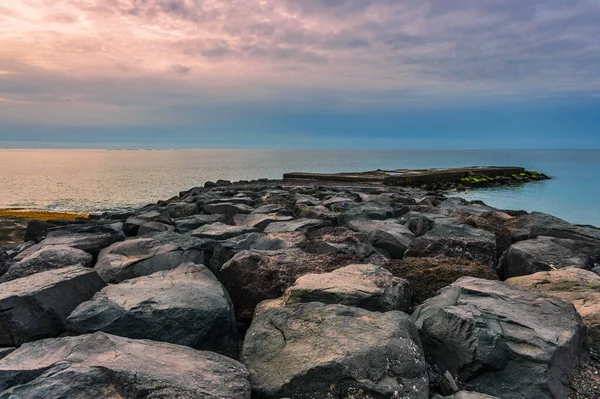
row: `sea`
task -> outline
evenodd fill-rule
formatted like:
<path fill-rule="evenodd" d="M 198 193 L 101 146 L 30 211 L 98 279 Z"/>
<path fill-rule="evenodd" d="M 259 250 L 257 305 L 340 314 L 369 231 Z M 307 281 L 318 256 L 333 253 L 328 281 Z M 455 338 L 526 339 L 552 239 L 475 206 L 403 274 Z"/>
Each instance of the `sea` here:
<path fill-rule="evenodd" d="M 99 213 L 106 211 L 123 211 L 172 197 L 182 191 L 220 179 L 235 181 L 263 178 L 281 178 L 283 173 L 295 171 L 328 173 L 403 168 L 411 169 L 474 166 L 520 166 L 552 176 L 551 180 L 517 186 L 479 189 L 453 194 L 472 200 L 481 200 L 496 208 L 546 212 L 574 223 L 600 226 L 600 150 L 371 150 L 201 149 L 178 150 L 27 149 L 0 149 L 0 208 L 22 208 Z"/>

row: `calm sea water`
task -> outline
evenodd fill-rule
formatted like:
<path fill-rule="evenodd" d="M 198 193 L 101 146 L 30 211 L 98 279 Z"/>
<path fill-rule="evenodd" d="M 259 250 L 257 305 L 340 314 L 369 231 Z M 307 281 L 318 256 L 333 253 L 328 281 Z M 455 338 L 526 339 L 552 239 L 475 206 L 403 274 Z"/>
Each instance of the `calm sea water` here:
<path fill-rule="evenodd" d="M 180 191 L 203 184 L 207 180 L 227 179 L 233 180 L 264 178 L 280 178 L 284 172 L 295 171 L 326 172 L 359 171 L 376 169 L 450 167 L 481 165 L 516 165 L 543 172 L 552 176 L 553 180 L 514 187 L 475 190 L 459 195 L 471 199 L 480 199 L 493 206 L 505 209 L 537 210 L 550 213 L 575 223 L 600 225 L 600 150 L 562 151 L 522 150 L 516 151 L 392 150 L 98 150 L 0 150 L 0 208 L 18 207 L 96 212 L 134 207 L 172 197 Z"/>

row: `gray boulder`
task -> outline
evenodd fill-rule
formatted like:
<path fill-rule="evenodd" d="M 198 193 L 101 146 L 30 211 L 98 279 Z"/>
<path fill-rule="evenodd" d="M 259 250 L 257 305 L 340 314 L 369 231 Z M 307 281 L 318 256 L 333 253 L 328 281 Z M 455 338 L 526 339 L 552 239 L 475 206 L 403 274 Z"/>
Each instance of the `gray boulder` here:
<path fill-rule="evenodd" d="M 281 306 L 280 301 L 266 301 L 259 306 L 245 339 L 242 352 L 242 361 L 248 368 L 254 395 L 261 398 L 312 398 L 317 399 L 340 398 L 397 398 L 429 399 L 426 365 L 417 331 L 407 315 L 397 311 L 381 313 L 340 305 L 327 305 L 315 302 Z"/>
<path fill-rule="evenodd" d="M 360 203 L 350 208 L 339 214 L 338 219 L 338 223 L 340 226 L 344 226 L 351 221 L 359 219 L 378 220 L 384 220 L 393 217 L 394 209 L 388 205 L 368 202 L 370 203 Z"/>
<path fill-rule="evenodd" d="M 243 220 L 240 225 L 254 228 L 259 231 L 263 231 L 268 225 L 274 222 L 282 222 L 289 221 L 295 219 L 291 216 L 279 216 L 275 213 L 271 214 L 251 214 L 246 216 Z"/>
<path fill-rule="evenodd" d="M 11 264 L 8 269 L 0 278 L 1 283 L 21 278 L 49 270 L 58 269 L 65 267 L 77 265 L 91 268 L 93 260 L 92 255 L 82 250 L 63 245 L 40 246 L 37 251 L 33 252 L 28 251 L 29 255 L 16 262 Z"/>
<path fill-rule="evenodd" d="M 596 227 L 588 226 L 575 225 L 551 215 L 539 212 L 532 212 L 532 213 L 521 216 L 512 220 L 508 225 L 512 235 L 513 242 L 520 241 L 541 236 L 547 236 L 584 241 L 597 245 L 600 245 L 600 229 Z M 600 254 L 600 249 L 597 250 Z"/>
<path fill-rule="evenodd" d="M 116 243 L 100 252 L 95 268 L 99 275 L 108 283 L 117 283 L 131 278 L 145 276 L 161 270 L 171 270 L 182 264 L 187 263 L 204 264 L 204 250 L 214 247 L 214 241 L 195 238 L 188 234 L 164 233 L 150 237 L 130 239 L 123 242 Z"/>
<path fill-rule="evenodd" d="M 149 222 L 154 222 L 167 225 L 172 225 L 172 220 L 169 214 L 166 210 L 148 210 L 139 214 L 129 217 L 125 222 L 123 226 L 123 230 L 126 236 L 137 236 L 140 226 L 145 224 L 151 226 L 156 224 L 149 224 Z"/>
<path fill-rule="evenodd" d="M 542 271 L 546 271 L 568 267 L 575 267 L 585 269 L 591 269 L 594 265 L 594 260 L 581 241 L 568 239 L 564 239 L 549 237 L 538 237 L 538 238 L 521 241 L 511 245 L 509 248 L 502 256 L 499 263 L 498 274 L 503 279 L 519 276 L 528 275 Z"/>
<path fill-rule="evenodd" d="M 351 265 L 323 274 L 309 274 L 298 278 L 293 286 L 288 288 L 283 297 L 284 304 L 296 303 L 317 302 L 329 304 L 339 304 L 357 307 L 372 311 L 385 312 L 395 310 L 408 311 L 411 304 L 411 297 L 410 288 L 407 280 L 394 277 L 390 272 L 378 266 L 366 264 Z"/>
<path fill-rule="evenodd" d="M 408 228 L 398 222 L 394 219 L 380 220 L 357 219 L 348 223 L 347 227 L 355 231 L 365 234 L 369 241 L 374 247 L 379 248 L 387 252 L 391 258 L 399 259 L 403 257 L 404 253 L 407 249 L 415 236 Z"/>
<path fill-rule="evenodd" d="M 585 327 L 581 318 L 573 306 L 567 302 L 514 288 L 502 282 L 463 277 L 451 285 L 443 289 L 439 295 L 426 301 L 415 310 L 412 317 L 420 332 L 426 355 L 431 363 L 441 370 L 447 370 L 465 383 L 465 388 L 507 399 L 552 398 L 566 398 L 569 391 L 569 383 L 574 367 L 586 356 Z"/>
<path fill-rule="evenodd" d="M 163 223 L 158 222 L 148 221 L 143 223 L 139 225 L 136 236 L 140 237 L 145 236 L 153 235 L 159 233 L 174 231 L 175 227 L 171 225 Z"/>
<path fill-rule="evenodd" d="M 44 340 L 24 345 L 0 361 L 0 398 L 47 398 L 60 399 L 83 398 L 156 398 L 167 399 L 200 398 L 250 399 L 250 388 L 247 369 L 235 360 L 212 352 L 198 351 L 182 346 L 167 343 L 130 339 L 102 333 L 95 334 Z"/>
<path fill-rule="evenodd" d="M 203 265 L 186 264 L 169 271 L 161 271 L 147 276 L 125 281 L 119 284 L 107 286 L 90 300 L 79 305 L 71 314 L 67 320 L 67 329 L 80 333 L 88 333 L 100 331 L 125 337 L 167 342 L 215 352 L 231 357 L 236 358 L 238 350 L 237 334 L 233 307 L 228 294 L 213 274 Z"/>
<path fill-rule="evenodd" d="M 295 232 L 293 231 L 307 232 L 318 229 L 326 227 L 332 226 L 331 222 L 327 220 L 313 219 L 304 219 L 302 218 L 289 221 L 281 222 L 275 222 L 268 225 L 264 230 L 265 233 Z"/>
<path fill-rule="evenodd" d="M 453 395 L 449 396 L 443 396 L 437 395 L 432 398 L 433 399 L 502 399 L 500 398 L 495 396 L 491 396 L 489 395 L 476 392 L 464 391 L 460 391 Z"/>
<path fill-rule="evenodd" d="M 197 229 L 192 231 L 190 234 L 196 237 L 203 238 L 208 238 L 216 240 L 225 240 L 237 236 L 244 234 L 255 232 L 258 230 L 254 227 L 246 226 L 233 226 L 224 224 L 219 222 L 202 226 Z"/>
<path fill-rule="evenodd" d="M 406 257 L 431 257 L 442 256 L 466 259 L 478 263 L 483 264 L 495 270 L 496 266 L 496 239 L 495 235 L 485 230 L 479 229 L 466 225 L 458 225 L 443 223 L 439 223 L 431 230 L 424 235 L 415 239 L 411 242 L 404 255 Z"/>
<path fill-rule="evenodd" d="M 11 257 L 6 251 L 0 250 L 0 277 L 6 273 L 9 269 L 15 262 L 14 261 Z"/>
<path fill-rule="evenodd" d="M 337 224 L 337 218 L 338 214 L 321 205 L 316 206 L 299 206 L 298 209 L 300 218 L 314 219 L 318 219 L 331 221 L 333 224 Z"/>
<path fill-rule="evenodd" d="M 229 224 L 230 220 L 230 217 L 221 214 L 209 215 L 204 214 L 202 215 L 196 215 L 174 219 L 173 222 L 175 225 L 175 231 L 179 233 L 185 233 L 190 232 L 200 227 L 208 224 L 221 223 Z"/>
<path fill-rule="evenodd" d="M 233 216 L 237 214 L 247 214 L 251 213 L 254 209 L 250 206 L 243 204 L 239 203 L 227 202 L 221 202 L 223 203 L 208 204 L 204 206 L 204 212 L 211 214 L 222 214 L 230 216 Z"/>
<path fill-rule="evenodd" d="M 39 273 L 27 277 L 0 284 L 0 346 L 12 346 L 39 339 L 56 336 L 65 331 L 64 322 L 73 309 L 81 303 L 90 299 L 94 294 L 105 286 L 103 282 L 94 270 L 78 266 L 71 266 Z"/>
<path fill-rule="evenodd" d="M 166 208 L 169 215 L 172 219 L 178 218 L 187 217 L 198 214 L 200 210 L 197 204 L 193 203 L 181 202 L 174 202 L 168 204 Z"/>

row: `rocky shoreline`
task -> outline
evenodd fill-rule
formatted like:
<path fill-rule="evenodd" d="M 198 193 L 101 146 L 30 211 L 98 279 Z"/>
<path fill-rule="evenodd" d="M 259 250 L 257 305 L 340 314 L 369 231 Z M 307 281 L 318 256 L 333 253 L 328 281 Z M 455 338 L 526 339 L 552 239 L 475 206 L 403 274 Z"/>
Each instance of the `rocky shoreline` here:
<path fill-rule="evenodd" d="M 0 398 L 248 398 L 459 399 L 600 398 L 600 228 L 575 225 L 544 213 L 500 210 L 425 189 L 375 184 L 300 180 L 209 183 L 127 214 L 107 214 L 85 221 L 38 221 L 27 226 L 25 243 L 0 249 Z"/>

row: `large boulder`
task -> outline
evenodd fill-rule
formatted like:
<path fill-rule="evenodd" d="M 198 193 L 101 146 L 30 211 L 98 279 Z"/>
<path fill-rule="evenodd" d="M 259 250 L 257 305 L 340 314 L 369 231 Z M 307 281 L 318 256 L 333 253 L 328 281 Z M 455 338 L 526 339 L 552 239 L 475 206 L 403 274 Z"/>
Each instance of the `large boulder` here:
<path fill-rule="evenodd" d="M 581 318 L 573 306 L 567 302 L 514 288 L 502 282 L 463 277 L 418 307 L 411 316 L 419 329 L 425 352 L 430 362 L 441 371 L 447 370 L 465 384 L 467 389 L 500 397 L 504 399 L 555 398 L 567 398 L 569 383 L 574 367 L 586 356 L 585 327 Z"/>
<path fill-rule="evenodd" d="M 268 225 L 264 230 L 265 233 L 296 232 L 294 231 L 307 232 L 326 227 L 332 226 L 331 222 L 327 220 L 315 219 L 301 219 L 303 218 L 293 220 L 281 222 L 275 222 Z"/>
<path fill-rule="evenodd" d="M 334 224 L 337 224 L 337 213 L 321 205 L 315 206 L 308 206 L 302 205 L 298 207 L 299 215 L 301 218 L 316 219 L 326 220 L 330 221 Z"/>
<path fill-rule="evenodd" d="M 438 223 L 435 227 L 424 235 L 413 240 L 404 255 L 406 257 L 430 257 L 443 256 L 467 259 L 477 263 L 483 264 L 494 270 L 497 262 L 496 253 L 496 238 L 493 234 L 485 230 L 479 229 L 466 225 L 458 225 L 443 223 Z"/>
<path fill-rule="evenodd" d="M 411 303 L 411 294 L 408 281 L 395 277 L 388 271 L 378 266 L 367 264 L 351 265 L 323 274 L 309 274 L 299 277 L 293 286 L 288 288 L 283 296 L 283 300 L 286 304 L 291 303 L 316 302 L 331 304 L 339 304 L 363 308 L 367 310 L 383 312 L 395 310 L 408 311 Z"/>
<path fill-rule="evenodd" d="M 216 240 L 225 240 L 237 236 L 244 234 L 255 232 L 258 230 L 254 227 L 246 226 L 233 226 L 221 223 L 217 223 L 204 225 L 195 230 L 191 231 L 191 235 L 201 238 L 208 238 Z"/>
<path fill-rule="evenodd" d="M 102 333 L 44 340 L 24 345 L 0 361 L 0 398 L 53 398 L 57 399 L 82 398 L 156 398 L 166 399 L 197 398 L 249 399 L 251 390 L 248 379 L 248 373 L 244 366 L 234 360 L 212 352 L 198 351 L 182 346 L 167 343 L 130 339 Z"/>
<path fill-rule="evenodd" d="M 251 318 L 255 307 L 261 301 L 280 297 L 288 287 L 292 286 L 298 277 L 311 273 L 326 273 L 347 265 L 357 263 L 354 257 L 343 254 L 336 254 L 318 255 L 308 254 L 296 248 L 292 248 L 287 250 L 274 253 L 268 253 L 253 251 L 241 251 L 222 266 L 217 275 L 231 296 L 237 316 L 243 318 Z"/>
<path fill-rule="evenodd" d="M 488 266 L 483 265 L 463 259 L 444 257 L 428 258 L 418 258 L 411 257 L 400 260 L 391 260 L 382 266 L 397 277 L 408 280 L 412 292 L 412 296 L 414 303 L 420 303 L 438 294 L 439 290 L 453 283 L 460 278 L 466 276 L 476 277 L 486 279 L 497 280 L 496 274 L 492 272 Z"/>
<path fill-rule="evenodd" d="M 106 286 L 89 301 L 81 304 L 72 312 L 67 321 L 67 326 L 70 330 L 80 333 L 88 333 L 100 331 L 125 337 L 168 342 L 216 352 L 231 357 L 237 358 L 238 346 L 235 318 L 231 301 L 228 294 L 213 274 L 203 265 L 186 264 L 169 271 L 161 271 L 147 276 L 125 281 L 119 284 Z"/>
<path fill-rule="evenodd" d="M 244 342 L 241 361 L 248 367 L 253 393 L 259 398 L 312 398 L 316 399 L 339 398 L 400 398 L 429 399 L 428 380 L 425 362 L 417 331 L 406 314 L 396 311 L 381 313 L 340 305 L 327 305 L 320 303 L 304 303 L 282 306 L 278 300 L 260 303 Z"/>
<path fill-rule="evenodd" d="M 262 232 L 267 226 L 274 222 L 281 222 L 293 220 L 293 216 L 280 216 L 275 213 L 270 214 L 251 214 L 244 217 L 240 225 L 243 226 L 255 228 L 257 230 Z"/>
<path fill-rule="evenodd" d="M 172 219 L 178 218 L 187 217 L 198 214 L 200 210 L 197 204 L 193 203 L 181 202 L 172 202 L 167 205 L 166 208 L 169 215 Z"/>
<path fill-rule="evenodd" d="M 226 202 L 221 202 L 223 203 L 208 204 L 204 206 L 204 212 L 211 214 L 221 214 L 231 216 L 238 214 L 249 214 L 254 210 L 251 206 L 240 203 Z"/>
<path fill-rule="evenodd" d="M 14 261 L 11 257 L 6 251 L 0 250 L 0 276 L 4 275 L 15 262 Z"/>
<path fill-rule="evenodd" d="M 230 217 L 220 214 L 208 215 L 196 215 L 174 219 L 173 222 L 175 225 L 175 231 L 179 233 L 185 233 L 190 232 L 200 227 L 208 224 L 221 223 L 229 224 Z"/>
<path fill-rule="evenodd" d="M 574 268 L 566 268 L 559 270 L 539 272 L 531 275 L 511 278 L 505 281 L 510 285 L 523 290 L 534 291 L 543 294 L 559 298 L 573 304 L 583 319 L 588 329 L 588 336 L 590 345 L 597 351 L 600 352 L 600 276 L 590 271 Z"/>
<path fill-rule="evenodd" d="M 153 226 L 170 225 L 174 224 L 168 212 L 165 210 L 152 209 L 135 215 L 130 217 L 124 222 L 123 229 L 126 236 L 135 236 L 139 234 L 139 230 L 141 226 L 146 226 L 145 229 L 150 230 Z M 155 227 L 157 230 L 159 227 Z"/>
<path fill-rule="evenodd" d="M 6 282 L 45 271 L 71 266 L 78 265 L 91 268 L 93 260 L 92 255 L 82 250 L 63 245 L 53 245 L 51 246 L 42 246 L 37 251 L 31 252 L 28 251 L 29 255 L 23 258 L 19 257 L 19 261 L 10 265 L 8 269 L 0 278 L 0 283 Z"/>
<path fill-rule="evenodd" d="M 402 258 L 409 245 L 415 236 L 409 229 L 394 219 L 382 220 L 357 219 L 348 223 L 347 227 L 353 230 L 364 234 L 372 245 L 377 248 L 384 250 L 392 258 Z"/>
<path fill-rule="evenodd" d="M 594 259 L 590 254 L 591 250 L 587 249 L 585 244 L 577 240 L 555 238 L 553 237 L 538 237 L 538 238 L 520 241 L 512 245 L 502 256 L 499 263 L 498 273 L 501 278 L 506 279 L 511 277 L 520 276 L 567 267 L 576 267 L 586 269 L 591 269 L 594 265 Z"/>
<path fill-rule="evenodd" d="M 201 239 L 193 237 L 188 234 L 164 233 L 150 237 L 130 239 L 122 242 L 116 243 L 100 252 L 95 268 L 99 275 L 108 283 L 118 283 L 127 279 L 148 275 L 161 270 L 171 270 L 184 263 L 204 264 L 204 250 L 208 247 L 214 247 L 214 241 Z"/>
<path fill-rule="evenodd" d="M 64 322 L 73 309 L 81 303 L 88 300 L 98 291 L 106 285 L 93 269 L 86 268 L 79 266 L 71 266 L 39 273 L 27 277 L 0 284 L 0 346 L 12 346 L 39 339 L 57 336 L 65 331 Z"/>
<path fill-rule="evenodd" d="M 534 238 L 541 236 L 547 236 L 585 241 L 598 245 L 600 241 L 600 229 L 596 227 L 588 226 L 575 225 L 551 215 L 539 212 L 533 212 L 514 219 L 509 222 L 508 227 L 511 231 L 513 242 Z M 600 253 L 600 248 L 597 252 Z"/>
<path fill-rule="evenodd" d="M 393 217 L 393 209 L 390 205 L 368 202 L 370 203 L 360 203 L 339 214 L 338 219 L 338 224 L 343 226 L 352 221 L 360 219 L 375 220 L 384 220 Z"/>

